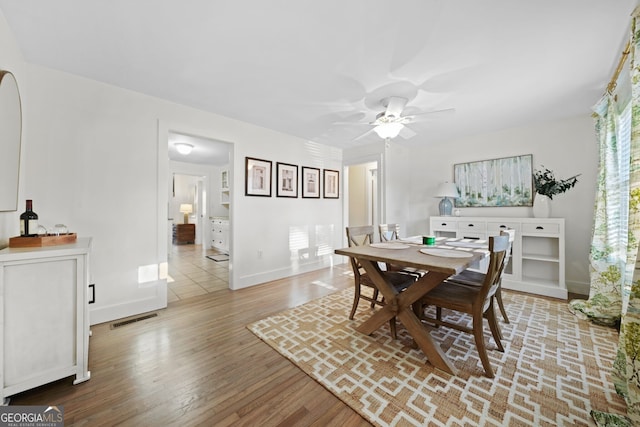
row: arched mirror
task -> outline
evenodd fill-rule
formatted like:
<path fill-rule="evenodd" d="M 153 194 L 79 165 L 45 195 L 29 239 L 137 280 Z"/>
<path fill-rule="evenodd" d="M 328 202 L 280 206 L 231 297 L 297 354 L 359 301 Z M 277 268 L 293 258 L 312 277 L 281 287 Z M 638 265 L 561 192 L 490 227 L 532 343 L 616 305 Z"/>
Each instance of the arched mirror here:
<path fill-rule="evenodd" d="M 0 70 L 0 211 L 17 211 L 19 171 L 21 146 L 21 132 L 22 124 L 21 103 L 17 83 L 12 73 Z"/>

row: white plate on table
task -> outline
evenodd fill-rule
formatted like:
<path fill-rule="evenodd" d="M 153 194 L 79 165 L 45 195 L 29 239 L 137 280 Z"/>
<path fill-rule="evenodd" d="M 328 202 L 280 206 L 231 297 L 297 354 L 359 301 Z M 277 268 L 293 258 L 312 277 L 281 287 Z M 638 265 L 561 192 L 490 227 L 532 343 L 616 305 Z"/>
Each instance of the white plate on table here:
<path fill-rule="evenodd" d="M 389 249 L 406 249 L 410 247 L 409 245 L 405 244 L 389 242 L 383 242 L 379 243 L 373 243 L 369 246 L 376 248 Z"/>
<path fill-rule="evenodd" d="M 473 253 L 461 251 L 445 249 L 433 248 L 424 248 L 419 250 L 421 251 L 419 252 L 429 255 L 442 257 L 457 258 L 468 258 L 473 256 Z"/>

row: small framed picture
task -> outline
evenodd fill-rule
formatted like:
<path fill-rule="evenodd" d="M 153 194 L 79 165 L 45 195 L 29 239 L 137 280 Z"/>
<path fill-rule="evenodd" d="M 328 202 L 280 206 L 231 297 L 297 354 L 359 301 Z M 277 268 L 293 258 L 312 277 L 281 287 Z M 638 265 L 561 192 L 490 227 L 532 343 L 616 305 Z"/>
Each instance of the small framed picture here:
<path fill-rule="evenodd" d="M 277 178 L 276 197 L 283 197 L 298 198 L 298 166 L 284 163 L 277 162 L 276 165 L 277 166 L 276 171 Z"/>
<path fill-rule="evenodd" d="M 320 198 L 320 169 L 316 168 L 308 167 L 301 167 L 302 177 L 302 198 Z"/>
<path fill-rule="evenodd" d="M 245 172 L 245 196 L 258 196 L 271 197 L 271 193 L 272 161 L 246 157 Z"/>
<path fill-rule="evenodd" d="M 339 198 L 339 171 L 333 170 L 323 169 L 323 179 L 324 183 L 323 188 L 323 198 Z"/>

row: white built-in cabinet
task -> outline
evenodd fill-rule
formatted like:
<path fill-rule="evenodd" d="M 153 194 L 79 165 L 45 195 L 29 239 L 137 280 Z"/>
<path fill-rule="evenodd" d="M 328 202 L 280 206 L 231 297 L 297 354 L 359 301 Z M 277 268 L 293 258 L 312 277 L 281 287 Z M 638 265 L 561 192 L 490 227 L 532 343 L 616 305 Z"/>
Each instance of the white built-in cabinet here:
<path fill-rule="evenodd" d="M 228 208 L 230 203 L 230 192 L 229 177 L 229 173 L 228 169 L 221 169 L 220 194 L 220 204 Z"/>
<path fill-rule="evenodd" d="M 225 218 L 213 218 L 209 221 L 211 221 L 212 234 L 212 239 L 211 246 L 224 252 L 228 253 L 229 249 L 229 220 Z"/>
<path fill-rule="evenodd" d="M 75 376 L 74 384 L 86 381 L 91 377 L 88 368 L 89 326 L 88 303 L 90 238 L 79 238 L 74 244 L 32 248 L 6 248 L 0 251 L 0 363 L 1 386 L 0 397 L 6 405 L 8 396 L 66 377 Z"/>
<path fill-rule="evenodd" d="M 486 239 L 490 236 L 499 235 L 501 230 L 508 228 L 514 229 L 516 233 L 512 248 L 512 254 L 509 264 L 505 270 L 502 283 L 503 288 L 521 291 L 559 298 L 566 299 L 568 295 L 565 280 L 565 223 L 563 218 L 518 218 L 437 216 L 430 218 L 430 233 L 439 236 L 473 239 Z"/>
<path fill-rule="evenodd" d="M 224 252 L 228 253 L 229 249 L 229 221 L 228 216 L 214 216 L 216 217 L 210 217 L 211 229 L 211 247 L 218 249 Z M 230 204 L 230 179 L 228 167 L 225 167 L 220 170 L 220 203 L 222 206 L 222 212 L 224 212 L 228 215 Z"/>

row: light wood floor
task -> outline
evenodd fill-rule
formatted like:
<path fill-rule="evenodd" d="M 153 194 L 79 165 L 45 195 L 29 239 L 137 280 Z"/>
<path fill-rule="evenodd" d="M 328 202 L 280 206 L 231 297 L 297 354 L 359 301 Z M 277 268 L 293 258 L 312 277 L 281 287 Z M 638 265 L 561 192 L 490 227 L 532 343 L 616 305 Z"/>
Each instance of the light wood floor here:
<path fill-rule="evenodd" d="M 89 365 L 92 377 L 89 381 L 73 386 L 71 377 L 13 396 L 11 405 L 63 405 L 65 414 L 65 425 L 189 426 L 366 426 L 370 424 L 317 383 L 247 330 L 245 325 L 278 312 L 353 285 L 350 269 L 345 265 L 237 291 L 222 289 L 172 302 L 154 318 L 111 329 L 109 324 L 93 325 L 90 343 Z"/>

